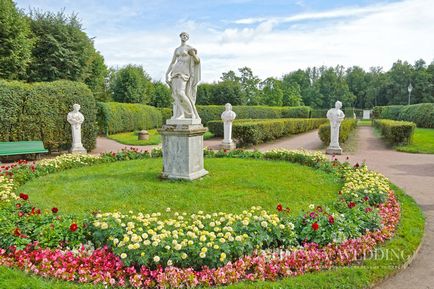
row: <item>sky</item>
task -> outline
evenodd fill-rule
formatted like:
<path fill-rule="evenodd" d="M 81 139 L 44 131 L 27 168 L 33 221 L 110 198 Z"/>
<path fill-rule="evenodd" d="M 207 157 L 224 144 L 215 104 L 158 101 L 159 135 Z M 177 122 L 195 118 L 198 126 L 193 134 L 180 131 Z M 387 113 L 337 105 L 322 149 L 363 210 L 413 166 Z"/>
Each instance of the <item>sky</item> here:
<path fill-rule="evenodd" d="M 332 66 L 339 64 L 349 67 L 355 65 L 368 69 L 373 66 L 381 66 L 387 71 L 398 58 L 412 63 L 421 58 L 429 63 L 434 60 L 434 0 L 412 0 L 390 1 L 355 0 L 204 0 L 176 1 L 172 0 L 15 0 L 17 7 L 26 11 L 32 8 L 55 12 L 63 10 L 68 14 L 76 13 L 89 37 L 93 38 L 96 49 L 103 55 L 108 66 L 119 67 L 129 64 L 142 65 L 147 73 L 155 80 L 163 80 L 174 50 L 180 44 L 179 33 L 185 31 L 191 35 L 188 44 L 197 49 L 202 65 L 202 82 L 218 81 L 223 73 L 246 66 L 262 79 L 269 77 L 279 77 L 294 70 L 323 65 Z"/>

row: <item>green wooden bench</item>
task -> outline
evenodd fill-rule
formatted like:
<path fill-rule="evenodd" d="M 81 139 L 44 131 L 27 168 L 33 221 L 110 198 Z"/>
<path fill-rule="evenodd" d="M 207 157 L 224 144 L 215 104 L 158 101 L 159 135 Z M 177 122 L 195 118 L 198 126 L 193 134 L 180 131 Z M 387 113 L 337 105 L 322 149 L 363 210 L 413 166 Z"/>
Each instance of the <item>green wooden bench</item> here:
<path fill-rule="evenodd" d="M 19 155 L 30 154 L 47 153 L 48 151 L 49 150 L 45 149 L 42 141 L 19 141 L 17 142 L 0 142 L 0 156 L 6 156 Z"/>

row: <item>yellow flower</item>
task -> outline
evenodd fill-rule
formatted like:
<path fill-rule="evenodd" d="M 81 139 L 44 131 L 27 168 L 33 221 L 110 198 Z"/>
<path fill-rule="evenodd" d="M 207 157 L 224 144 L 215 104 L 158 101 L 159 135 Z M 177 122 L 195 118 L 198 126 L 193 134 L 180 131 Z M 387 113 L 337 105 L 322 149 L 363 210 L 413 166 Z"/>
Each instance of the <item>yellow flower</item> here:
<path fill-rule="evenodd" d="M 200 258 L 205 258 L 206 257 L 206 253 L 202 252 L 199 254 Z"/>
<path fill-rule="evenodd" d="M 221 253 L 220 258 L 221 263 L 222 262 L 226 259 L 226 255 L 223 251 L 223 253 Z"/>
<path fill-rule="evenodd" d="M 125 253 L 123 253 L 120 255 L 122 259 L 125 259 L 127 256 L 127 254 Z"/>
<path fill-rule="evenodd" d="M 187 258 L 187 254 L 186 253 L 182 253 L 181 256 L 182 259 L 186 259 Z"/>

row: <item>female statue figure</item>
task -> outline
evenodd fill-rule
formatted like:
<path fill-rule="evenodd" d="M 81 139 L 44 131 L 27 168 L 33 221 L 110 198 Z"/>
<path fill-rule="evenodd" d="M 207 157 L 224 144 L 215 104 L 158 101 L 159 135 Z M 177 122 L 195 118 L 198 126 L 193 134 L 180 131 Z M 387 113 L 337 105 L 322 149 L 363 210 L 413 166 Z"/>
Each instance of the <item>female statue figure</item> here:
<path fill-rule="evenodd" d="M 67 121 L 71 124 L 72 134 L 72 143 L 71 152 L 74 153 L 86 153 L 86 149 L 83 147 L 81 139 L 81 126 L 84 121 L 84 117 L 82 113 L 78 110 L 81 108 L 79 104 L 74 104 L 73 107 L 73 111 L 69 112 L 67 116 Z"/>
<path fill-rule="evenodd" d="M 172 90 L 172 96 L 174 100 L 173 113 L 172 119 L 200 119 L 195 106 L 197 87 L 200 80 L 200 60 L 197 54 L 197 50 L 185 43 L 189 40 L 189 35 L 185 32 L 180 33 L 181 45 L 177 48 L 176 48 L 171 62 L 166 73 L 166 81 Z"/>

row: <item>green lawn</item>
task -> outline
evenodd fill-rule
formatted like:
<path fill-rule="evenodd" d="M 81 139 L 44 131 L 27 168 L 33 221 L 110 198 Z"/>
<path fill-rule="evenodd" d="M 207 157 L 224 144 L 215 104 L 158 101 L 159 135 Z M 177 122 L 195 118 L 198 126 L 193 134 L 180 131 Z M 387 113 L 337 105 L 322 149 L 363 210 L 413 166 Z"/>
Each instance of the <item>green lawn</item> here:
<path fill-rule="evenodd" d="M 376 283 L 383 279 L 395 271 L 411 257 L 421 241 L 424 231 L 424 220 L 423 213 L 412 198 L 395 188 L 401 205 L 402 214 L 400 223 L 394 238 L 378 248 L 379 252 L 376 256 L 382 256 L 381 252 L 388 253 L 390 257 L 395 251 L 398 255 L 403 251 L 403 258 L 399 257 L 370 259 L 360 263 L 356 266 L 348 267 L 337 267 L 332 270 L 306 274 L 301 276 L 287 278 L 273 282 L 243 282 L 232 285 L 220 287 L 230 289 L 272 289 L 283 288 L 288 289 L 292 288 L 303 289 L 314 288 L 353 289 L 370 288 L 372 284 Z M 54 280 L 49 280 L 39 277 L 30 275 L 18 270 L 0 267 L 0 288 L 17 289 L 78 289 L 103 288 L 103 286 L 81 285 Z"/>
<path fill-rule="evenodd" d="M 138 131 L 121 133 L 110 135 L 107 137 L 118 142 L 122 144 L 139 146 L 150 145 L 157 145 L 161 143 L 161 139 L 159 134 L 157 130 L 155 129 L 151 129 L 153 130 L 148 130 L 150 137 L 148 140 L 138 140 Z M 208 131 L 204 135 L 204 139 L 206 140 L 214 137 L 214 134 Z"/>
<path fill-rule="evenodd" d="M 362 119 L 358 121 L 358 126 L 371 126 L 372 124 L 372 120 L 364 119 Z"/>
<path fill-rule="evenodd" d="M 335 199 L 341 185 L 340 181 L 332 175 L 300 165 L 281 161 L 267 161 L 240 159 L 205 159 L 205 167 L 211 173 L 202 179 L 193 182 L 164 180 L 159 179 L 162 167 L 162 158 L 151 159 L 112 163 L 74 169 L 38 178 L 23 185 L 18 191 L 28 193 L 33 203 L 44 209 L 58 207 L 60 211 L 80 214 L 97 210 L 106 211 L 120 210 L 124 212 L 129 210 L 145 212 L 162 212 L 168 207 L 181 212 L 196 212 L 200 210 L 207 212 L 223 211 L 236 213 L 248 208 L 259 205 L 268 210 L 274 211 L 278 203 L 288 206 L 297 213 L 311 203 L 322 204 Z"/>
<path fill-rule="evenodd" d="M 396 150 L 403 152 L 416 153 L 421 153 L 434 154 L 434 129 L 424 128 L 416 128 L 413 138 L 412 144 L 400 146 L 396 146 Z"/>

